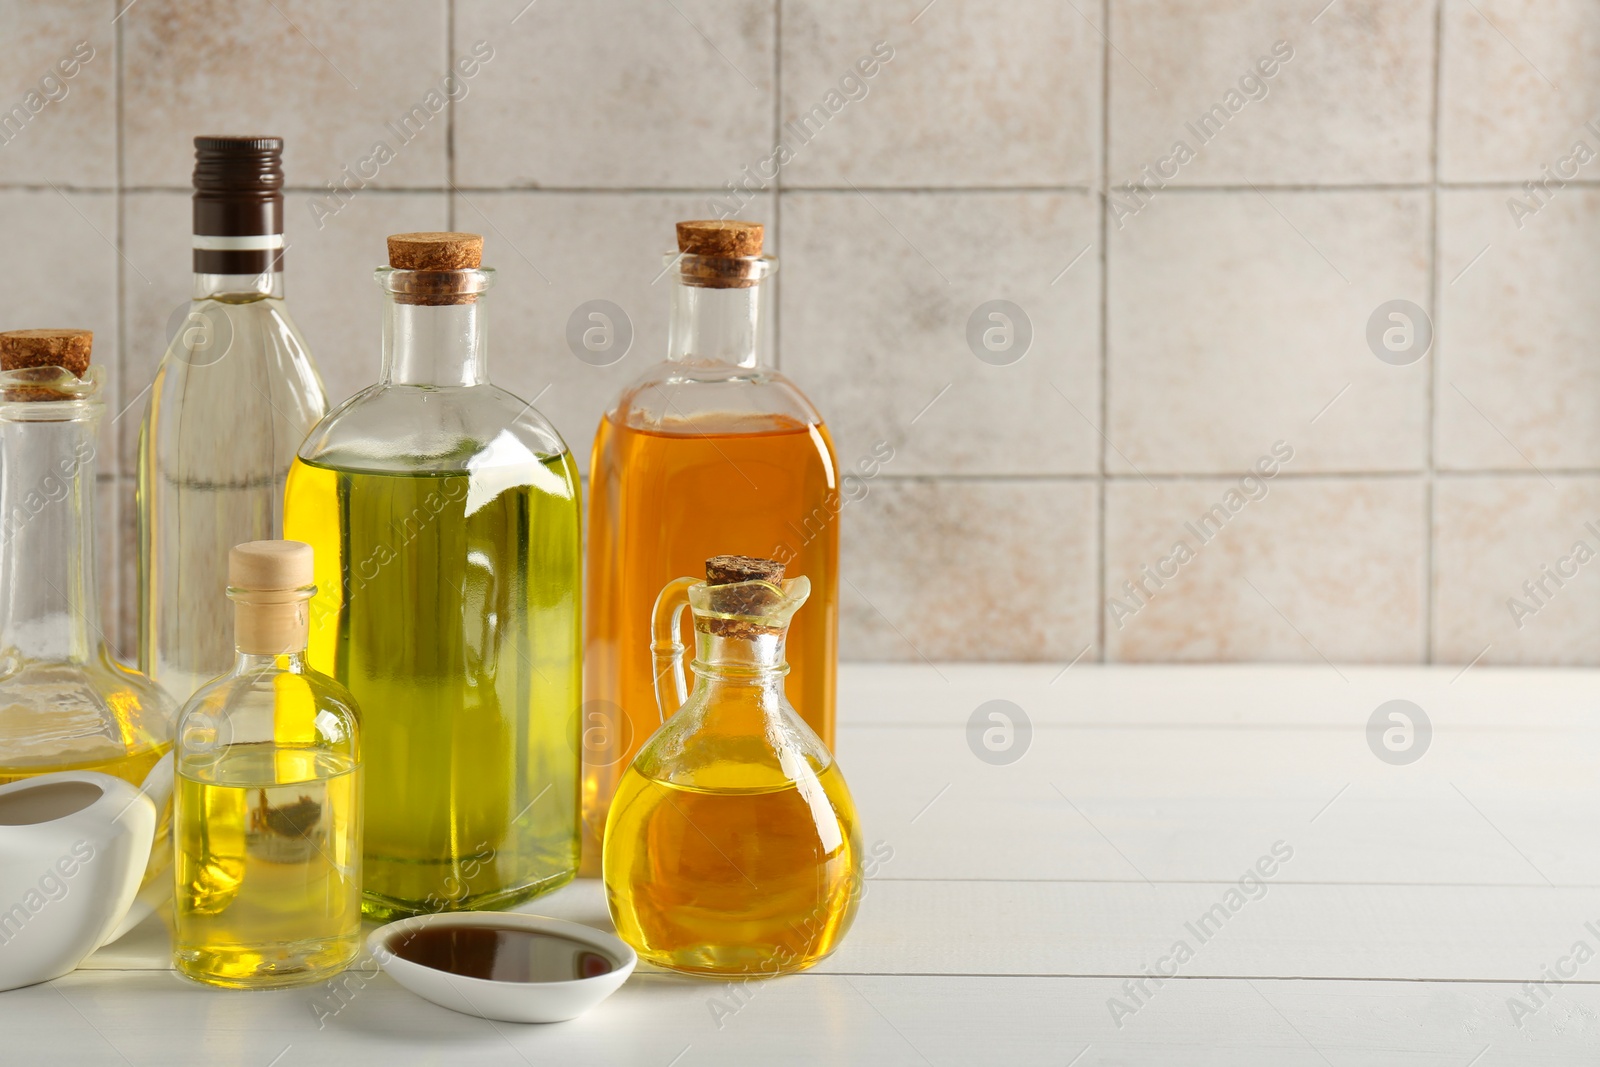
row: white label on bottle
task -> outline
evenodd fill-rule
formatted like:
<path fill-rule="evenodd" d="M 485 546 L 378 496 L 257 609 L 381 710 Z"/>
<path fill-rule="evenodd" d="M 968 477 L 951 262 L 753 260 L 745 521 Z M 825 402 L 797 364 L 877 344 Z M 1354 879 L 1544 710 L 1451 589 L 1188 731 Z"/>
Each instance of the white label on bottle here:
<path fill-rule="evenodd" d="M 284 247 L 284 235 L 280 234 L 270 234 L 234 236 L 194 234 L 193 239 L 193 249 L 205 251 L 252 251 L 280 249 Z"/>

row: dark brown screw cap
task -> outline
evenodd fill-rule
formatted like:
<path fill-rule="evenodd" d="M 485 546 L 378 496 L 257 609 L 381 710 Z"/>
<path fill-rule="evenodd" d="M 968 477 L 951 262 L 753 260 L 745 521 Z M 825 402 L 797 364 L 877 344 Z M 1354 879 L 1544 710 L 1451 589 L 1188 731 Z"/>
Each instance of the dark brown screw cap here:
<path fill-rule="evenodd" d="M 707 584 L 715 586 L 757 580 L 777 584 L 783 581 L 785 567 L 783 563 L 770 559 L 737 555 L 718 555 L 706 559 Z"/>
<path fill-rule="evenodd" d="M 475 270 L 481 267 L 483 240 L 482 235 L 459 232 L 415 232 L 392 235 L 388 239 L 389 266 L 398 270 L 421 271 L 450 271 Z"/>
<path fill-rule="evenodd" d="M 761 255 L 764 231 L 761 223 L 734 220 L 692 220 L 677 223 L 676 228 L 679 252 L 691 255 L 729 258 L 757 256 Z"/>
<path fill-rule="evenodd" d="M 81 379 L 90 365 L 93 336 L 92 331 L 80 329 L 29 329 L 0 333 L 0 372 L 39 367 L 62 367 Z"/>

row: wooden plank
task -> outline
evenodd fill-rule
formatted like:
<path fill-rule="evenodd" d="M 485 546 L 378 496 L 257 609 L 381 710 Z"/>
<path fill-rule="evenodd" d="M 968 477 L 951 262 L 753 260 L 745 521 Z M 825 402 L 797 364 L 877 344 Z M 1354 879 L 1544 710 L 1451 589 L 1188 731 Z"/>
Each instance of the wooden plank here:
<path fill-rule="evenodd" d="M 1568 888 L 1278 884 L 1276 875 L 1256 885 L 1034 882 L 875 881 L 868 884 L 853 929 L 840 950 L 817 967 L 818 973 L 1082 976 L 1141 976 L 1146 966 L 1172 969 L 1161 961 L 1182 941 L 1194 957 L 1177 968 L 1184 977 L 1346 978 L 1533 981 L 1582 939 L 1600 956 L 1600 890 Z M 601 884 L 586 878 L 522 909 L 605 928 L 609 926 Z M 167 967 L 164 931 L 152 921 L 125 948 L 108 950 L 89 961 L 89 969 Z M 1579 977 L 1600 981 L 1600 959 Z M 1278 873 L 1293 869 L 1293 858 Z"/>
<path fill-rule="evenodd" d="M 839 759 L 857 801 L 865 840 L 886 842 L 895 852 L 885 876 L 899 878 L 1231 880 L 1274 840 L 1285 839 L 1299 850 L 1287 881 L 1600 886 L 1600 851 L 1590 847 L 1600 828 L 1600 733 L 1441 726 L 1421 760 L 1408 766 L 1386 765 L 1368 749 L 1363 723 L 1352 729 L 1240 729 L 1107 727 L 1038 730 L 1018 763 L 993 767 L 974 756 L 960 727 L 841 727 Z"/>
<path fill-rule="evenodd" d="M 1499 725 L 1530 729 L 1595 730 L 1600 723 L 1600 668 L 1407 667 L 1250 664 L 1202 665 L 1102 665 L 1080 662 L 1062 674 L 1063 664 L 841 664 L 839 672 L 839 722 L 846 725 L 964 724 L 977 706 L 993 698 L 1017 701 L 1038 726 L 1098 725 L 1320 725 L 1340 727 L 1362 722 L 1383 701 L 1400 698 L 1416 701 L 1433 717 L 1461 725 Z"/>
<path fill-rule="evenodd" d="M 672 977 L 640 976 L 586 1018 L 551 1026 L 495 1025 L 414 999 L 383 975 L 349 993 L 336 1014 L 319 1009 L 306 989 L 242 994 L 198 990 L 164 975 L 81 972 L 54 985 L 7 995 L 0 1005 L 10 1061 L 29 1062 L 46 1052 L 53 1062 L 125 1062 L 143 1067 L 211 1067 L 216 1063 L 321 1065 L 522 1064 L 747 1064 L 755 1062 L 897 1065 L 996 1063 L 1085 1067 L 1115 1064 L 1389 1067 L 1394 1064 L 1489 1067 L 1591 1063 L 1600 1041 L 1600 987 L 1565 986 L 1517 1026 L 1506 1000 L 1523 995 L 1515 986 L 1466 983 L 1307 982 L 1216 980 L 1174 981 L 1152 991 L 1131 1014 L 1113 1014 L 1107 1004 L 1131 999 L 1117 979 L 804 976 L 736 986 Z"/>

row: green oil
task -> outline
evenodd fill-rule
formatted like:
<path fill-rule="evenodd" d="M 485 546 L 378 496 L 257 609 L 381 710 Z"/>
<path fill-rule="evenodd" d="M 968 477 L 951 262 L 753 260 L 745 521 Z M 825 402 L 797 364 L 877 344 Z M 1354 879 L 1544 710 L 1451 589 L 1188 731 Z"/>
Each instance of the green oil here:
<path fill-rule="evenodd" d="M 504 908 L 567 882 L 578 865 L 580 534 L 576 468 L 568 453 L 521 466 L 449 471 L 375 472 L 295 460 L 287 484 L 285 535 L 315 548 L 318 593 L 312 602 L 309 662 L 347 687 L 361 706 L 366 788 L 363 911 L 378 920 L 442 911 Z"/>

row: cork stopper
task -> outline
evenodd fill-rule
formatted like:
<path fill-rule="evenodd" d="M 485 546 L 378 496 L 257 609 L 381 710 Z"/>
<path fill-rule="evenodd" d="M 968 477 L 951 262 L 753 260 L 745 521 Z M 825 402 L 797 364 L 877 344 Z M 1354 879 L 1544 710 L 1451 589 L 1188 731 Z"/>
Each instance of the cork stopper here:
<path fill-rule="evenodd" d="M 308 643 L 309 615 L 307 588 L 314 584 L 314 552 L 308 544 L 294 541 L 273 540 L 248 542 L 235 547 L 229 552 L 228 581 L 235 604 L 235 643 L 239 651 L 251 655 L 279 655 L 305 649 Z"/>
<path fill-rule="evenodd" d="M 761 256 L 764 231 L 763 224 L 736 220 L 691 220 L 677 223 L 676 229 L 679 252 L 690 255 L 728 258 Z"/>
<path fill-rule="evenodd" d="M 719 555 L 708 558 L 705 565 L 708 585 L 717 586 L 757 580 L 777 584 L 783 580 L 785 568 L 783 563 L 770 559 L 738 555 Z"/>
<path fill-rule="evenodd" d="M 263 540 L 240 544 L 230 551 L 228 577 L 230 587 L 250 591 L 284 591 L 301 589 L 314 583 L 314 555 L 311 547 L 303 542 L 280 540 Z"/>
<path fill-rule="evenodd" d="M 482 261 L 483 238 L 477 234 L 458 232 L 414 232 L 391 235 L 387 240 L 389 264 L 393 269 L 413 271 L 458 271 L 479 269 Z"/>
<path fill-rule="evenodd" d="M 39 367 L 62 367 L 81 379 L 90 365 L 93 336 L 92 331 L 80 329 L 29 329 L 0 333 L 0 372 Z"/>
<path fill-rule="evenodd" d="M 691 220 L 677 223 L 678 259 L 679 278 L 683 284 L 701 288 L 750 288 L 758 284 L 765 272 L 766 265 L 760 260 L 763 240 L 763 226 L 758 223 L 734 220 Z"/>
<path fill-rule="evenodd" d="M 738 616 L 760 616 L 781 599 L 781 594 L 766 585 L 745 585 L 741 583 L 761 582 L 776 586 L 783 581 L 784 564 L 771 559 L 737 555 L 717 555 L 706 560 L 707 585 L 717 589 L 711 596 L 710 603 L 715 612 Z M 782 632 L 782 626 L 771 626 L 745 619 L 696 618 L 696 629 L 729 637 L 752 638 L 759 635 Z"/>

